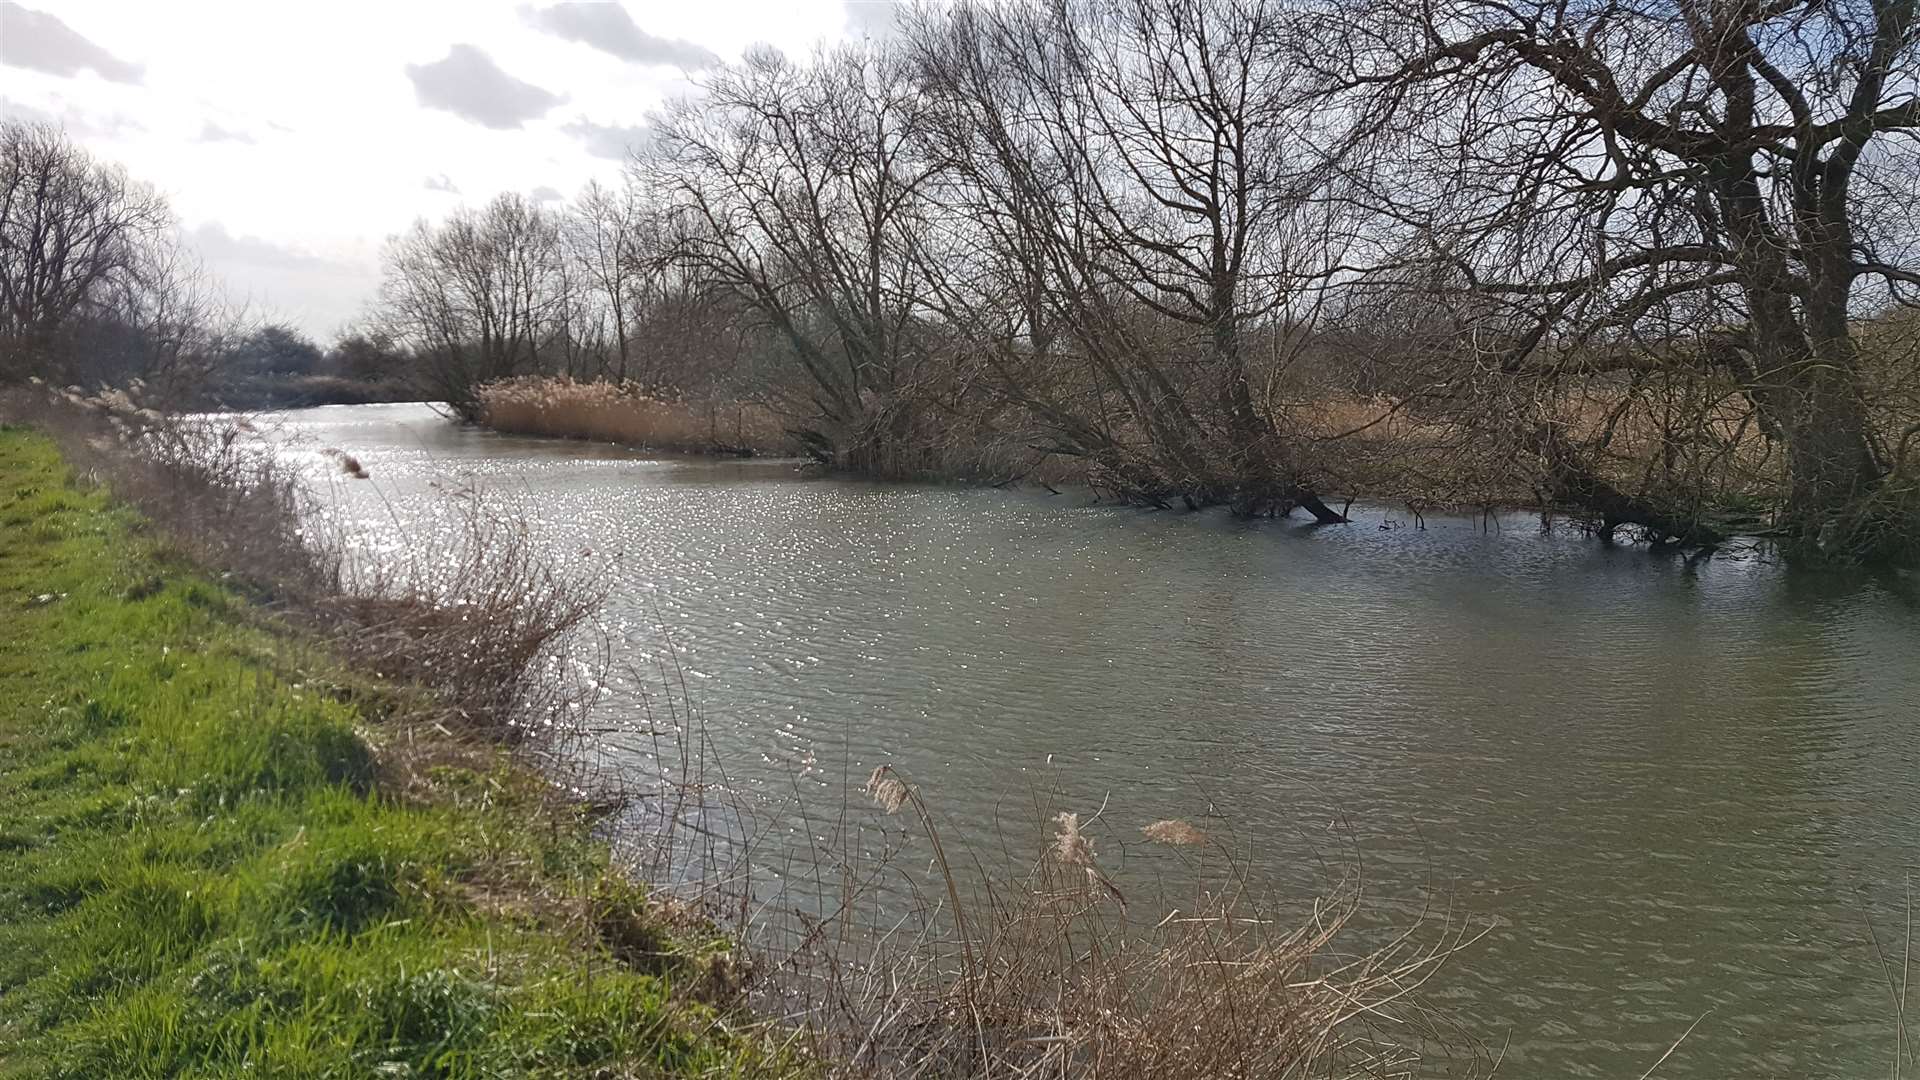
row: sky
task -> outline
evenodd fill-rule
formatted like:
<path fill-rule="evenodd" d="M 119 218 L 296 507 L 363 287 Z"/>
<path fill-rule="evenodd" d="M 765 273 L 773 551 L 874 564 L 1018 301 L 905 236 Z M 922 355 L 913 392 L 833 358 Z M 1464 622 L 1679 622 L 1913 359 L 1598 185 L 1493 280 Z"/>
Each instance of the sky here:
<path fill-rule="evenodd" d="M 700 70 L 763 43 L 800 58 L 820 43 L 882 32 L 892 15 L 888 0 L 634 0 L 621 4 L 446 0 L 291 2 L 287 0 L 0 0 L 0 116 L 60 122 L 73 139 L 167 195 L 192 243 L 252 315 L 286 321 L 326 341 L 358 315 L 379 286 L 379 252 L 386 239 L 412 224 L 513 189 L 545 200 L 570 196 L 590 180 L 617 181 L 626 150 L 653 110 L 687 91 Z"/>

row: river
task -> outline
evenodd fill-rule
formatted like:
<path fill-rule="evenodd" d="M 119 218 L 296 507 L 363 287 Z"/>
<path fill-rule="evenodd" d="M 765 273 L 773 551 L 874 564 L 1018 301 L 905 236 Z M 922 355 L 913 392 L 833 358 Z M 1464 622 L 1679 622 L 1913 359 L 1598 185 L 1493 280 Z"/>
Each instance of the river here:
<path fill-rule="evenodd" d="M 1638 1077 L 1698 1021 L 1657 1077 L 1885 1077 L 1894 1056 L 1894 1005 L 1869 937 L 1869 918 L 1898 963 L 1907 877 L 1920 867 L 1920 609 L 1901 582 L 1793 573 L 1748 554 L 1700 561 L 1543 530 L 1533 517 L 1425 520 L 1376 508 L 1337 528 L 1117 508 L 1080 497 L 801 476 L 791 462 L 660 460 L 621 448 L 510 437 L 451 426 L 422 406 L 365 406 L 279 413 L 282 452 L 310 469 L 332 515 L 378 536 L 371 553 L 420 552 L 433 531 L 431 487 L 471 483 L 525 518 L 550 558 L 603 576 L 616 661 L 639 673 L 676 659 L 719 753 L 744 789 L 815 785 L 835 804 L 843 780 L 890 761 L 918 782 L 954 837 L 987 845 L 1043 791 L 1086 816 L 1104 804 L 1100 854 L 1123 884 L 1164 871 L 1173 854 L 1138 841 L 1141 824 L 1181 816 L 1227 836 L 1274 889 L 1305 892 L 1326 884 L 1326 865 L 1358 862 L 1389 903 L 1442 895 L 1492 929 L 1430 988 L 1484 1038 L 1507 1045 L 1502 1075 Z M 327 447 L 355 454 L 373 480 L 338 478 Z"/>

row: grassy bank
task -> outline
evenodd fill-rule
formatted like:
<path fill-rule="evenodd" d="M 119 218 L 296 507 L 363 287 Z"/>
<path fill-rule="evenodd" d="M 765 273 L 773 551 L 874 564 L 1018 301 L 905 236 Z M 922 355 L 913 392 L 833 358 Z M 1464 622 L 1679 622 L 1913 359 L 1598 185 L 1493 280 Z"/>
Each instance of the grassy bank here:
<path fill-rule="evenodd" d="M 666 925 L 587 838 L 585 812 L 487 746 L 463 745 L 407 721 L 412 691 L 365 678 L 173 552 L 139 517 L 74 479 L 49 441 L 17 428 L 0 428 L 0 799 L 0 1076 L 419 1076 L 743 1074 L 774 1068 L 759 1042 L 715 1005 L 723 945 Z"/>

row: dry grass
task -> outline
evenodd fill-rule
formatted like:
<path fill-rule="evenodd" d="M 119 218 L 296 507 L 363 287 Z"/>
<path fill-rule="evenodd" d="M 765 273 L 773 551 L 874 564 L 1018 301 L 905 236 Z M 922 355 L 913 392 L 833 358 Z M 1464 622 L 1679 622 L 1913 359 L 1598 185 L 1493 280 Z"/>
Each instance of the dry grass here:
<path fill-rule="evenodd" d="M 1356 874 L 1330 883 L 1327 897 L 1283 911 L 1260 898 L 1232 850 L 1187 821 L 1161 820 L 1139 827 L 1147 839 L 1178 851 L 1170 886 L 1154 896 L 1124 894 L 1101 863 L 1106 831 L 1125 809 L 1106 805 L 1090 816 L 1036 798 L 1032 832 L 957 843 L 943 832 L 936 800 L 890 765 L 873 770 L 864 787 L 868 805 L 822 806 L 817 790 L 796 783 L 794 805 L 774 810 L 738 797 L 709 748 L 688 754 L 673 812 L 681 828 L 743 822 L 729 844 L 702 849 L 669 876 L 745 943 L 749 1001 L 773 1024 L 785 1025 L 825 1075 L 866 1078 L 1112 1078 L 1116 1080 L 1213 1080 L 1217 1078 L 1479 1076 L 1491 1070 L 1487 1053 L 1421 1000 L 1422 987 L 1477 936 L 1467 923 L 1446 910 L 1385 912 L 1362 895 Z M 707 747 L 697 715 L 685 703 L 673 709 L 679 741 Z"/>
<path fill-rule="evenodd" d="M 878 866 L 924 844 L 931 857 L 930 894 L 889 919 L 862 925 L 858 912 L 870 906 L 854 886 L 843 889 L 826 915 L 803 920 L 790 946 L 771 948 L 759 966 L 782 973 L 774 998 L 787 1013 L 812 1017 L 805 1034 L 814 1054 L 843 1076 L 1009 1078 L 1062 1077 L 1199 1080 L 1229 1077 L 1483 1075 L 1489 1061 L 1418 1000 L 1421 986 L 1472 938 L 1464 925 L 1442 911 L 1416 914 L 1400 930 L 1360 929 L 1368 909 L 1351 881 L 1292 921 L 1258 903 L 1230 853 L 1188 823 L 1162 820 L 1144 828 L 1157 841 L 1186 846 L 1186 900 L 1170 909 L 1125 896 L 1102 868 L 1093 827 L 1119 808 L 1104 807 L 1090 819 L 1069 810 L 1052 815 L 1051 830 L 1021 845 L 1002 838 L 998 852 L 950 851 L 920 790 L 884 766 L 867 783 L 874 814 L 909 815 L 914 844 L 889 856 L 851 855 L 819 876 L 845 882 L 877 882 L 911 873 Z"/>
<path fill-rule="evenodd" d="M 796 449 L 774 413 L 763 405 L 742 402 L 696 401 L 644 394 L 635 386 L 603 382 L 580 382 L 558 377 L 525 377 L 488 384 L 479 389 L 482 423 L 501 432 L 613 442 L 672 452 L 788 455 Z"/>
<path fill-rule="evenodd" d="M 1583 450 L 1588 466 L 1617 487 L 1706 513 L 1723 504 L 1767 505 L 1785 496 L 1784 456 L 1767 438 L 1748 403 L 1727 387 L 1691 383 L 1654 389 L 1601 380 L 1560 390 L 1551 400 L 1484 402 L 1476 412 L 1450 404 L 1436 410 L 1417 400 L 1332 394 L 1287 404 L 1278 410 L 1278 422 L 1318 451 L 1313 463 L 1333 480 L 1330 489 L 1368 499 L 1405 503 L 1419 510 L 1513 507 L 1542 508 L 1544 480 L 1532 430 L 1543 423 Z"/>

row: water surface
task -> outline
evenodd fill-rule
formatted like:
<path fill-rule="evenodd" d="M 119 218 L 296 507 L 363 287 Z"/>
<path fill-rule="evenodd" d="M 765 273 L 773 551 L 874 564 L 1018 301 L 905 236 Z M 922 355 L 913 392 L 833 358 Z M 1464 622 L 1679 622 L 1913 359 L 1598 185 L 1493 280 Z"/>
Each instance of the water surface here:
<path fill-rule="evenodd" d="M 335 515 L 373 526 L 389 552 L 431 547 L 436 488 L 471 482 L 526 517 L 550 557 L 606 575 L 617 656 L 634 671 L 654 670 L 671 653 L 742 788 L 838 787 L 889 761 L 917 779 L 956 835 L 988 841 L 1043 790 L 1087 814 L 1104 804 L 1102 856 L 1124 883 L 1162 873 L 1178 855 L 1137 842 L 1138 826 L 1162 817 L 1187 817 L 1234 837 L 1264 881 L 1302 894 L 1325 883 L 1325 863 L 1359 860 L 1387 903 L 1443 894 L 1494 927 L 1433 989 L 1493 1043 L 1509 1040 L 1502 1075 L 1637 1077 L 1698 1019 L 1659 1077 L 1848 1077 L 1890 1074 L 1894 1010 L 1866 926 L 1898 950 L 1905 878 L 1920 864 L 1920 616 L 1900 582 L 1798 576 L 1751 556 L 1702 561 L 1542 532 L 1532 519 L 1398 521 L 1386 510 L 1336 528 L 1118 509 L 1080 497 L 805 478 L 788 462 L 661 461 L 619 448 L 508 437 L 451 426 L 422 406 L 364 406 L 284 413 L 289 454 L 331 478 L 327 447 L 356 454 L 374 481 L 320 480 Z"/>

